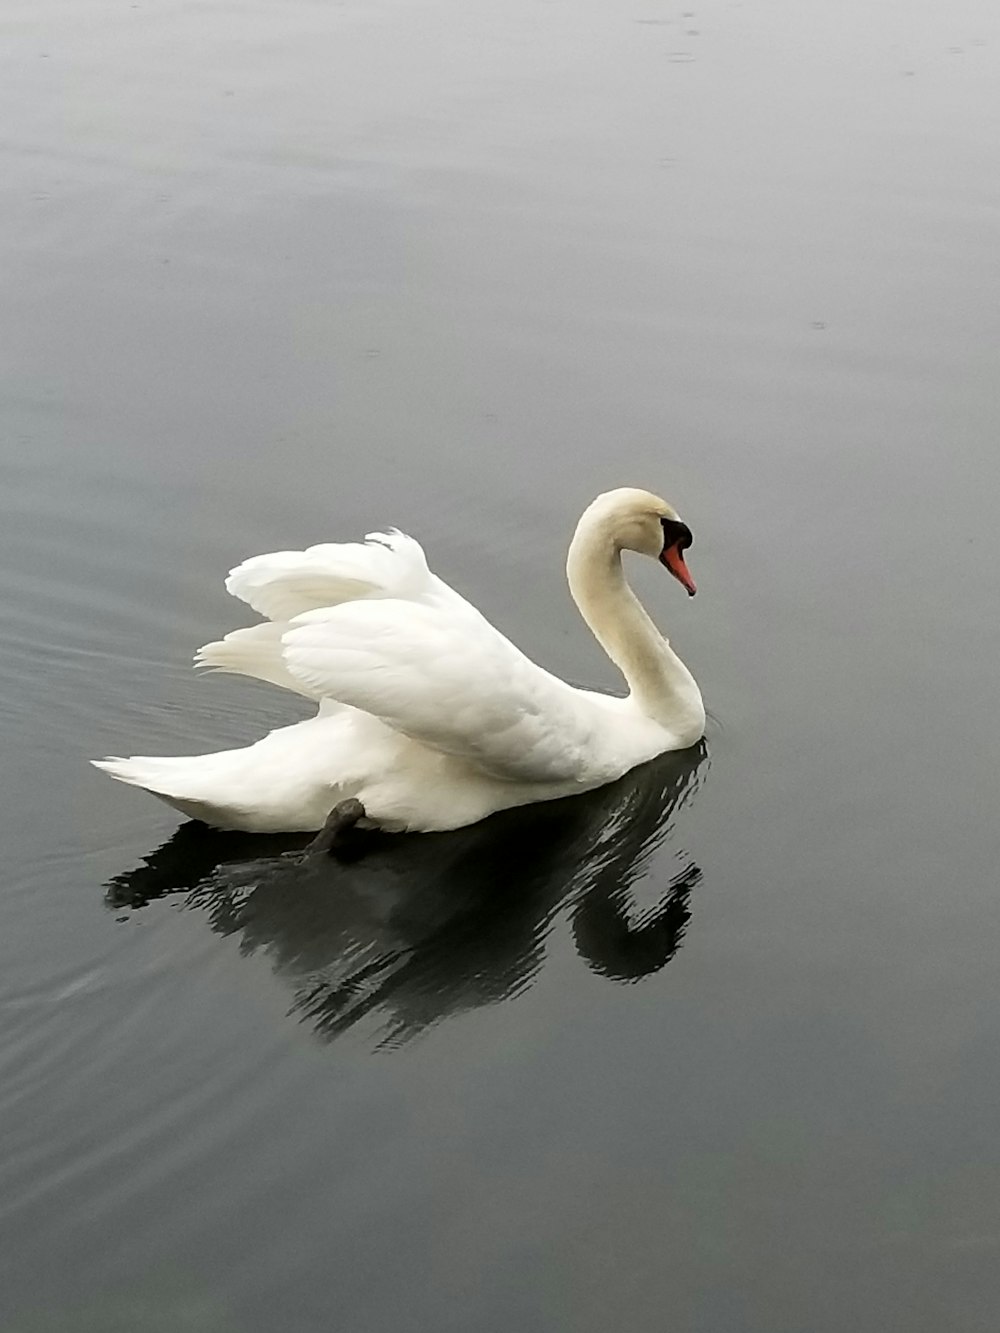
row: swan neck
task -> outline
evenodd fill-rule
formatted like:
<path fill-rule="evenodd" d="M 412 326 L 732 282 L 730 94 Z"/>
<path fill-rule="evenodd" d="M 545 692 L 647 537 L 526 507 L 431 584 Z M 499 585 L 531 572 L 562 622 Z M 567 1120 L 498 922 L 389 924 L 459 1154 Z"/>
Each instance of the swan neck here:
<path fill-rule="evenodd" d="M 588 524 L 585 513 L 571 544 L 567 561 L 567 576 L 572 596 L 589 628 L 625 678 L 631 697 L 642 713 L 672 730 L 692 733 L 689 744 L 700 738 L 704 724 L 704 710 L 701 695 L 693 676 L 655 625 L 628 584 L 622 565 L 621 548 L 612 535 Z"/>

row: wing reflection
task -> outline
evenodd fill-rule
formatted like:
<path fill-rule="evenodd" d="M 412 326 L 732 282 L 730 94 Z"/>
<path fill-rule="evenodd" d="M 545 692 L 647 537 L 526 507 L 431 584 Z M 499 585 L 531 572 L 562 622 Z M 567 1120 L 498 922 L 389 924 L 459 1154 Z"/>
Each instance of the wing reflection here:
<path fill-rule="evenodd" d="M 681 857 L 652 910 L 630 913 L 631 891 L 668 831 L 673 814 L 695 791 L 707 752 L 701 748 L 662 757 L 608 787 L 575 798 L 512 810 L 456 833 L 377 838 L 364 857 L 348 863 L 318 856 L 299 862 L 293 854 L 304 838 L 216 833 L 195 822 L 186 824 L 139 866 L 108 884 L 108 906 L 137 908 L 167 894 L 187 892 L 186 906 L 205 911 L 214 931 L 239 935 L 246 954 L 262 950 L 295 992 L 292 1010 L 311 1023 L 322 1038 L 331 1039 L 367 1018 L 376 1027 L 378 1045 L 397 1045 L 451 1015 L 512 996 L 531 984 L 543 961 L 545 939 L 558 912 L 568 911 L 578 953 L 595 972 L 618 981 L 634 981 L 663 967 L 677 950 L 690 918 L 689 898 L 702 873 L 692 861 Z"/>

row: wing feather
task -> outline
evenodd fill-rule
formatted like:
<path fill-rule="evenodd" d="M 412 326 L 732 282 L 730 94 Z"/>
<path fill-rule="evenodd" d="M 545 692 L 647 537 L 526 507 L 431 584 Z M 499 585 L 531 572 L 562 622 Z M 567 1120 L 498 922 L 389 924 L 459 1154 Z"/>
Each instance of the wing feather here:
<path fill-rule="evenodd" d="M 579 692 L 537 666 L 476 612 L 471 616 L 440 606 L 386 599 L 354 602 L 299 615 L 282 637 L 282 656 L 289 673 L 311 691 L 375 715 L 390 727 L 435 749 L 465 758 L 493 776 L 522 781 L 568 781 L 583 777 L 595 722 L 592 710 L 582 707 Z"/>
<path fill-rule="evenodd" d="M 233 569 L 226 580 L 226 590 L 272 621 L 287 621 L 310 610 L 360 599 L 392 597 L 415 601 L 430 595 L 439 583 L 429 571 L 422 547 L 413 539 L 396 531 L 368 534 L 364 543 L 319 544 L 300 551 L 281 551 L 252 557 Z"/>
<path fill-rule="evenodd" d="M 226 588 L 271 622 L 234 632 L 200 650 L 197 664 L 256 677 L 317 699 L 327 708 L 342 703 L 375 715 L 393 729 L 442 752 L 461 757 L 494 776 L 513 781 L 556 782 L 584 780 L 596 719 L 577 691 L 531 662 L 469 603 L 429 570 L 422 547 L 413 539 L 396 530 L 368 535 L 363 543 L 326 544 L 252 557 L 230 572 Z"/>

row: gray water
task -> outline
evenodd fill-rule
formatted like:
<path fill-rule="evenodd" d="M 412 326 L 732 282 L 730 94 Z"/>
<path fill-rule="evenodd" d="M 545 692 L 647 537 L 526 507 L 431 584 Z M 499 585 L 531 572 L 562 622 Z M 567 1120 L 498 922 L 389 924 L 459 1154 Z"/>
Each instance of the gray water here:
<path fill-rule="evenodd" d="M 997 679 L 1000 14 L 992 0 L 672 2 L 252 0 L 11 0 L 0 19 L 3 444 L 0 450 L 0 715 L 4 857 L 0 887 L 0 1307 L 4 1332 L 409 1333 L 647 1333 L 994 1333 L 1000 1319 Z M 457 835 L 400 840 L 350 865 L 297 869 L 280 841 L 213 835 L 86 767 L 105 752 L 185 753 L 239 744 L 300 715 L 295 700 L 247 682 L 192 676 L 192 650 L 247 619 L 221 583 L 245 555 L 399 525 L 423 540 L 434 565 L 533 656 L 573 680 L 614 689 L 617 678 L 571 607 L 560 567 L 576 515 L 598 490 L 628 483 L 665 493 L 694 529 L 692 602 L 652 564 L 633 569 L 637 589 L 700 680 L 712 714 L 705 750 L 667 759 L 590 798 L 518 813 Z"/>

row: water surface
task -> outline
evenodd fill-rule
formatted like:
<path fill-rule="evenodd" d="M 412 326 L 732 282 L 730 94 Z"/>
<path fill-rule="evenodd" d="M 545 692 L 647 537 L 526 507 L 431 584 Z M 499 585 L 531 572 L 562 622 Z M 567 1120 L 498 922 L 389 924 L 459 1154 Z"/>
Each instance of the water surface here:
<path fill-rule="evenodd" d="M 987 0 L 821 3 L 460 3 L 39 0 L 7 7 L 0 83 L 4 432 L 0 453 L 0 720 L 5 860 L 0 883 L 0 1302 L 5 1330 L 423 1331 L 675 1330 L 679 1333 L 994 1333 L 1000 1229 L 997 768 L 997 282 L 1000 18 Z M 618 684 L 569 602 L 560 567 L 576 515 L 600 488 L 647 485 L 672 499 L 694 530 L 692 603 L 654 566 L 633 569 L 637 589 L 702 683 L 713 716 L 705 750 L 666 760 L 608 790 L 447 837 L 400 842 L 348 867 L 297 867 L 288 841 L 211 836 L 87 768 L 85 758 L 114 751 L 181 753 L 238 744 L 299 715 L 296 701 L 248 683 L 192 677 L 191 652 L 246 619 L 221 588 L 224 571 L 248 554 L 399 525 L 424 541 L 435 566 L 543 664 L 581 683 Z"/>

